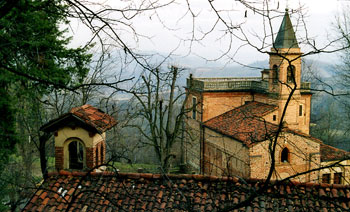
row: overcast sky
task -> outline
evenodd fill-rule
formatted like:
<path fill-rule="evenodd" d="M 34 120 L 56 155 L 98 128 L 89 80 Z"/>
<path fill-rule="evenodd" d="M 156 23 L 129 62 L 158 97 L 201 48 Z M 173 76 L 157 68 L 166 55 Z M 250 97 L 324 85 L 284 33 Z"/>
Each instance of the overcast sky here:
<path fill-rule="evenodd" d="M 156 15 L 152 13 L 145 13 L 132 21 L 132 25 L 138 33 L 151 37 L 151 39 L 139 37 L 138 43 L 127 31 L 121 33 L 121 37 L 131 46 L 141 51 L 156 52 L 166 54 L 172 51 L 178 55 L 188 55 L 198 58 L 202 57 L 210 60 L 215 59 L 227 51 L 230 44 L 232 45 L 231 50 L 227 55 L 229 57 L 224 57 L 219 61 L 224 64 L 231 56 L 235 60 L 242 63 L 250 63 L 267 59 L 268 55 L 259 53 L 258 51 L 250 46 L 244 46 L 238 49 L 243 43 L 236 38 L 231 39 L 227 36 L 222 38 L 225 31 L 221 23 L 207 36 L 200 42 L 191 42 L 187 40 L 192 38 L 193 27 L 196 33 L 197 38 L 201 37 L 203 32 L 210 30 L 215 22 L 216 17 L 206 0 L 190 0 L 190 5 L 193 12 L 197 15 L 194 27 L 192 17 L 187 11 L 187 5 L 184 0 L 179 0 L 177 4 L 163 8 Z M 316 44 L 321 46 L 327 42 L 329 38 L 334 35 L 334 28 L 333 24 L 337 16 L 347 4 L 346 1 L 328 0 L 288 0 L 288 7 L 290 11 L 299 8 L 302 4 L 304 17 L 309 37 L 315 40 Z M 261 45 L 261 40 L 258 40 L 255 35 L 262 36 L 264 32 L 263 18 L 250 10 L 247 10 L 247 18 L 245 18 L 245 8 L 239 3 L 233 0 L 216 0 L 212 2 L 218 9 L 225 10 L 230 10 L 231 12 L 223 12 L 223 17 L 228 18 L 234 23 L 244 23 L 244 29 L 250 40 L 257 46 Z M 88 39 L 89 32 L 80 24 L 73 23 L 71 28 L 74 32 L 74 45 L 79 45 Z M 287 1 L 269 0 L 270 8 L 283 12 L 287 5 Z M 336 54 L 331 55 L 319 55 L 312 58 L 330 62 L 336 60 Z M 278 17 L 272 20 L 272 28 L 276 34 L 283 17 Z M 297 30 L 297 37 L 302 40 L 306 34 L 303 26 L 299 23 L 299 27 Z M 300 17 L 296 15 L 291 17 L 294 25 L 297 24 Z M 126 4 L 133 1 L 123 0 L 122 2 Z M 108 1 L 117 6 L 116 1 Z M 304 52 L 309 49 L 302 49 Z M 160 23 L 160 19 L 164 23 Z"/>

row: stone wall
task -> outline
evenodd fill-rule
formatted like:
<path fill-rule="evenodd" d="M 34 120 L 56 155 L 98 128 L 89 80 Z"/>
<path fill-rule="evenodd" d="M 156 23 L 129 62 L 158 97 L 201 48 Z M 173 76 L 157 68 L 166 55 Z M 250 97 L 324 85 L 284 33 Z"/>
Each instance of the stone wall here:
<path fill-rule="evenodd" d="M 204 128 L 204 168 L 203 172 L 207 175 L 228 176 L 237 176 L 245 178 L 249 178 L 249 151 L 247 147 L 240 142 L 228 137 L 215 132 L 207 128 Z"/>
<path fill-rule="evenodd" d="M 200 135 L 201 129 L 200 122 L 192 119 L 188 118 L 185 123 L 186 130 L 185 134 L 184 151 L 184 159 L 186 164 L 188 168 L 188 172 L 191 173 L 195 173 L 199 174 L 200 172 L 200 163 L 201 152 Z"/>
<path fill-rule="evenodd" d="M 275 155 L 275 172 L 272 179 L 283 179 L 290 176 L 313 169 L 320 167 L 320 144 L 317 142 L 306 137 L 290 133 L 282 133 L 277 143 Z M 271 166 L 271 160 L 269 146 L 270 141 L 266 141 L 254 145 L 250 150 L 250 166 L 251 178 L 266 179 Z M 319 177 L 319 171 L 315 171 L 294 178 L 294 180 L 302 182 L 317 182 Z M 287 148 L 289 152 L 288 157 L 288 161 L 282 161 L 282 149 Z"/>

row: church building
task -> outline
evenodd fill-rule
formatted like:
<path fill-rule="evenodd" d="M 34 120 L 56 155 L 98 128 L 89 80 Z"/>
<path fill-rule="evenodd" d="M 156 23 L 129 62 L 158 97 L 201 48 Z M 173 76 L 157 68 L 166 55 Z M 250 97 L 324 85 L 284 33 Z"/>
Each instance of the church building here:
<path fill-rule="evenodd" d="M 195 172 L 208 175 L 231 176 L 238 176 L 244 178 L 266 179 L 269 173 L 271 165 L 275 166 L 272 179 L 284 179 L 292 176 L 293 180 L 304 182 L 319 182 L 321 178 L 319 171 L 309 171 L 319 168 L 322 162 L 321 149 L 327 147 L 320 140 L 309 135 L 310 127 L 311 99 L 312 95 L 310 82 L 301 82 L 302 63 L 301 59 L 302 53 L 298 44 L 292 24 L 287 9 L 282 22 L 269 54 L 269 68 L 261 71 L 261 77 L 251 78 L 195 78 L 191 76 L 187 81 L 187 106 L 189 110 L 187 122 L 187 128 L 191 135 L 187 137 L 185 152 L 187 165 Z M 341 150 L 335 149 L 341 152 L 340 156 L 345 156 Z M 275 143 L 276 133 L 278 133 L 278 137 Z M 326 154 L 333 154 L 329 150 Z"/>

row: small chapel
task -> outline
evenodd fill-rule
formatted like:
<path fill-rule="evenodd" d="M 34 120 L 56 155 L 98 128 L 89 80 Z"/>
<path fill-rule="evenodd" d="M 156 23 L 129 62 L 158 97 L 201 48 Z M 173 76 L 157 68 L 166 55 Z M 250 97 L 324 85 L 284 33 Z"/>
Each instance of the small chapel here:
<path fill-rule="evenodd" d="M 74 170 L 97 171 L 101 171 L 105 168 L 103 166 L 106 156 L 106 131 L 116 125 L 116 120 L 111 116 L 105 113 L 99 109 L 87 104 L 82 106 L 73 108 L 67 113 L 62 115 L 57 118 L 50 121 L 41 127 L 41 130 L 45 132 L 54 134 L 55 148 L 55 164 L 56 170 Z"/>
<path fill-rule="evenodd" d="M 344 179 L 349 177 L 349 171 L 344 167 L 335 171 L 326 169 L 316 170 L 324 164 L 343 159 L 348 152 L 323 144 L 321 140 L 310 136 L 310 120 L 312 91 L 310 83 L 301 81 L 302 69 L 301 50 L 298 44 L 288 10 L 286 11 L 276 37 L 269 53 L 269 69 L 261 70 L 261 77 L 231 78 L 195 78 L 190 76 L 187 82 L 187 101 L 186 106 L 190 112 L 187 115 L 187 130 L 192 134 L 186 138 L 185 153 L 186 164 L 194 172 L 208 175 L 231 176 L 238 176 L 243 178 L 266 179 L 269 173 L 272 162 L 275 168 L 271 179 L 279 180 L 291 177 L 294 181 L 306 182 L 345 183 Z M 275 145 L 275 139 L 278 132 L 278 137 Z"/>

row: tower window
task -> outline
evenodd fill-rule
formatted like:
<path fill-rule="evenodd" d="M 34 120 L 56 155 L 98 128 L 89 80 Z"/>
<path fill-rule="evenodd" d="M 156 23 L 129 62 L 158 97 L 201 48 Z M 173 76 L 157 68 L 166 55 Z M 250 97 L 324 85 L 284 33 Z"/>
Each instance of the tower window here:
<path fill-rule="evenodd" d="M 301 105 L 299 105 L 299 116 L 303 116 L 303 106 Z"/>
<path fill-rule="evenodd" d="M 273 81 L 274 82 L 278 82 L 278 66 L 277 65 L 273 65 L 272 77 Z"/>
<path fill-rule="evenodd" d="M 196 109 L 197 105 L 197 99 L 198 98 L 194 97 L 192 99 L 192 118 L 195 119 L 196 119 L 196 115 L 197 113 Z"/>
<path fill-rule="evenodd" d="M 69 157 L 69 168 L 72 169 L 81 169 L 83 168 L 84 160 L 84 146 L 78 141 L 73 141 L 68 145 Z"/>
<path fill-rule="evenodd" d="M 276 115 L 273 115 L 273 121 L 276 121 L 277 118 Z"/>
<path fill-rule="evenodd" d="M 281 162 L 289 162 L 289 152 L 288 148 L 284 148 L 282 151 L 281 156 Z"/>
<path fill-rule="evenodd" d="M 295 81 L 295 67 L 294 65 L 290 65 L 289 67 L 288 65 L 287 72 L 287 82 L 290 83 L 294 83 Z"/>

